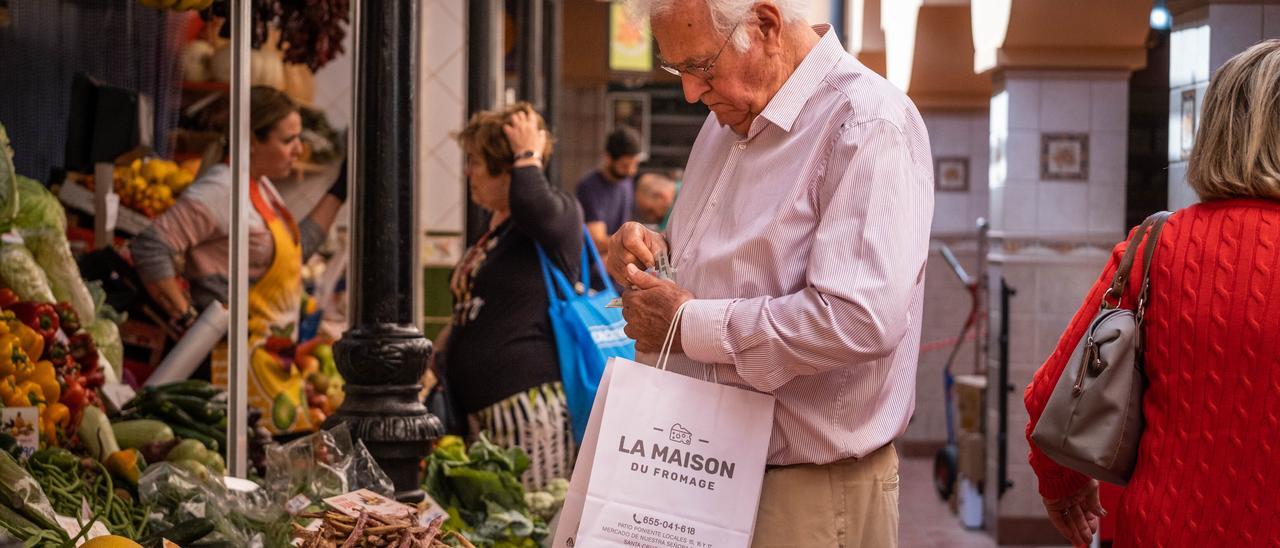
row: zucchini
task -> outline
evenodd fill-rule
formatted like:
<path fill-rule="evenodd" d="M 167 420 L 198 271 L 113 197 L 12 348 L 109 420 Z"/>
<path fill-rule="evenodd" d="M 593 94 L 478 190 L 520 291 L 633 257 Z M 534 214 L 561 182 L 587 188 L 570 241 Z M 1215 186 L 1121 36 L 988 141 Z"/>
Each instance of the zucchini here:
<path fill-rule="evenodd" d="M 123 449 L 140 449 L 149 444 L 167 441 L 174 439 L 174 433 L 168 425 L 161 421 L 145 419 L 140 419 L 113 423 L 112 428 L 119 446 Z"/>
<path fill-rule="evenodd" d="M 86 406 L 78 430 L 81 441 L 86 447 L 95 460 L 102 461 L 120 449 L 110 423 L 102 410 L 95 406 Z"/>
<path fill-rule="evenodd" d="M 176 436 L 185 439 L 194 439 L 204 444 L 207 449 L 213 451 L 220 451 L 221 443 L 216 439 L 201 432 L 181 426 L 173 426 L 172 429 Z"/>

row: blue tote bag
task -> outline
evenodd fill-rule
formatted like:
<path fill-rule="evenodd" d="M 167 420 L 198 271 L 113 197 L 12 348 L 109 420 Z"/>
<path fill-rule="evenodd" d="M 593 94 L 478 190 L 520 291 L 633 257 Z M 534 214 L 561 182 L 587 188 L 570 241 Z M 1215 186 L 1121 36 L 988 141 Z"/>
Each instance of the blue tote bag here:
<path fill-rule="evenodd" d="M 606 304 L 618 295 L 609 280 L 593 242 L 583 229 L 585 237 L 581 259 L 582 284 L 571 284 L 565 275 L 550 260 L 541 246 L 537 246 L 541 267 L 550 305 L 548 310 L 555 338 L 563 384 L 576 442 L 581 442 L 600 381 L 609 357 L 634 359 L 635 351 L 634 341 L 625 336 L 621 310 L 606 308 Z M 606 289 L 598 292 L 591 290 L 591 261 L 597 266 L 595 270 Z"/>

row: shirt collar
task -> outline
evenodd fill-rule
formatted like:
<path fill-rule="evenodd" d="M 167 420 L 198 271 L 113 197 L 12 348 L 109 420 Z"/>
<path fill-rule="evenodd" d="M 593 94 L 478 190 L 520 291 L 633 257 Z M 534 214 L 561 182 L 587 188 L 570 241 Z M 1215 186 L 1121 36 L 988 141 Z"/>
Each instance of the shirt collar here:
<path fill-rule="evenodd" d="M 759 116 L 785 131 L 790 131 L 800 111 L 829 72 L 845 53 L 829 24 L 814 25 L 813 28 L 821 37 L 819 41 L 807 54 L 800 64 L 766 106 Z M 752 137 L 763 129 L 764 125 L 758 121 L 753 124 L 748 136 Z"/>

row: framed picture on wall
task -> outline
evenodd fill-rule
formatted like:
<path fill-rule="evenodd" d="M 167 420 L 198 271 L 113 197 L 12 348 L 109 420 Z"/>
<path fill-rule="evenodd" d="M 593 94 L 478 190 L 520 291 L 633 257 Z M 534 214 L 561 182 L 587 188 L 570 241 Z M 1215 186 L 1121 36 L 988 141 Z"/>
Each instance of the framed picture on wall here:
<path fill-rule="evenodd" d="M 1073 181 L 1084 181 L 1088 179 L 1088 135 L 1083 133 L 1046 133 L 1041 135 L 1041 179 L 1046 180 Z"/>
<path fill-rule="evenodd" d="M 650 148 L 650 98 L 648 94 L 642 93 L 619 92 L 606 94 L 606 131 L 610 132 L 619 127 L 625 126 L 634 129 L 640 136 L 642 153 L 644 157 L 648 156 Z"/>
<path fill-rule="evenodd" d="M 1187 159 L 1192 148 L 1195 136 L 1197 119 L 1196 96 L 1196 89 L 1185 90 L 1181 94 L 1181 108 L 1180 127 L 1181 159 Z"/>
<path fill-rule="evenodd" d="M 939 192 L 967 192 L 969 188 L 969 181 L 968 158 L 962 157 L 937 157 L 935 161 L 935 190 Z"/>

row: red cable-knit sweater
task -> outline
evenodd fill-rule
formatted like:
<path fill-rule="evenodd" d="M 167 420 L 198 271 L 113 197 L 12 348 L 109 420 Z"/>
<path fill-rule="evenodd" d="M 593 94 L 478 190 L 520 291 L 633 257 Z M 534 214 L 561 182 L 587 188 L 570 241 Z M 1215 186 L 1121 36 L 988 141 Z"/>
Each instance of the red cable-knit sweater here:
<path fill-rule="evenodd" d="M 1106 509 L 1118 515 L 1115 546 L 1280 546 L 1280 202 L 1265 200 L 1223 200 L 1195 205 L 1172 214 L 1162 232 L 1151 269 L 1151 296 L 1145 319 L 1147 386 L 1143 402 L 1145 425 L 1135 471 L 1116 508 Z M 1115 246 L 1109 263 L 1057 345 L 1026 390 L 1025 401 L 1029 414 L 1028 439 L 1073 351 L 1096 311 L 1128 242 Z M 1053 462 L 1032 443 L 1030 462 L 1038 477 L 1042 496 L 1056 498 L 1075 493 L 1088 478 Z M 1123 307 L 1133 308 L 1141 276 L 1142 254 L 1138 252 Z"/>

